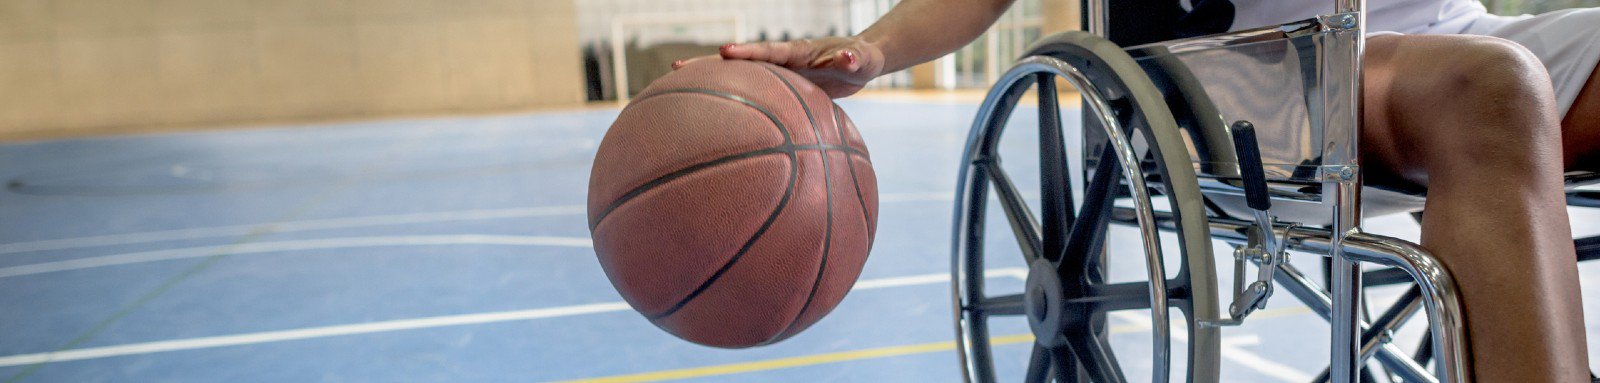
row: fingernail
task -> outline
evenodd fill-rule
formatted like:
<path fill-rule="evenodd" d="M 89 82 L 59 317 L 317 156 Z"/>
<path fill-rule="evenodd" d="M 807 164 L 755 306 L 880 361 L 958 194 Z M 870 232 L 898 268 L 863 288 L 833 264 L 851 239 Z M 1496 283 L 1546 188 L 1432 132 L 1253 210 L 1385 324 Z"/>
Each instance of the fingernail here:
<path fill-rule="evenodd" d="M 683 66 L 686 62 L 683 60 L 677 60 L 672 63 L 672 66 L 675 68 Z"/>
<path fill-rule="evenodd" d="M 736 44 L 734 43 L 727 43 L 729 44 L 722 45 L 719 49 L 720 51 L 724 51 L 724 52 L 736 46 Z"/>
<path fill-rule="evenodd" d="M 850 51 L 844 51 L 843 54 L 848 64 L 855 64 L 857 61 L 856 55 Z"/>

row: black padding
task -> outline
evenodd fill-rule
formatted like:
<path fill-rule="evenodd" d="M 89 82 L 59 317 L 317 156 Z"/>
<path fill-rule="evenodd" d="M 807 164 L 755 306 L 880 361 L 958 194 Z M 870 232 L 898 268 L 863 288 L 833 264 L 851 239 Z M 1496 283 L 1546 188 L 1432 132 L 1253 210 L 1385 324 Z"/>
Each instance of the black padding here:
<path fill-rule="evenodd" d="M 1177 0 L 1118 0 L 1116 1 L 1104 1 L 1108 13 L 1107 38 L 1118 45 L 1125 47 L 1175 39 L 1177 22 L 1187 14 Z M 1084 12 L 1086 18 L 1089 13 Z"/>
<path fill-rule="evenodd" d="M 1175 29 L 1177 36 L 1181 38 L 1203 36 L 1227 32 L 1232 26 L 1236 12 L 1234 4 L 1229 0 L 1197 0 L 1189 13 L 1180 19 Z"/>
<path fill-rule="evenodd" d="M 1119 45 L 1126 47 L 1189 37 L 1209 35 L 1228 31 L 1235 16 L 1235 7 L 1231 0 L 1194 0 L 1192 11 L 1184 10 L 1179 0 L 1115 0 L 1104 1 L 1108 13 L 1107 38 Z M 1083 9 L 1088 9 L 1088 5 L 1087 0 L 1082 3 Z M 1089 17 L 1086 11 L 1084 17 Z"/>
<path fill-rule="evenodd" d="M 1567 203 L 1569 206 L 1593 208 L 1600 208 L 1600 191 L 1588 190 L 1571 190 L 1567 192 Z"/>
<path fill-rule="evenodd" d="M 1581 238 L 1575 240 L 1575 246 L 1577 250 L 1579 262 L 1591 261 L 1600 259 L 1600 236 L 1592 236 L 1594 237 Z"/>
<path fill-rule="evenodd" d="M 1248 206 L 1256 210 L 1269 210 L 1271 205 L 1264 174 L 1264 170 L 1254 129 L 1253 124 L 1247 121 L 1237 121 L 1230 126 L 1230 132 L 1233 138 L 1242 180 Z"/>

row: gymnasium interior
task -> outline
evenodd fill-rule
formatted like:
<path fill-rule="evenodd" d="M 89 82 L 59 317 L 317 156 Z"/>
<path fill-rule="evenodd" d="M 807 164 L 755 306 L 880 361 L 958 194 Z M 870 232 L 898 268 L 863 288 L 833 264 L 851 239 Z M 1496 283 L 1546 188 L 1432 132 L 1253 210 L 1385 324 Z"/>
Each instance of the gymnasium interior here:
<path fill-rule="evenodd" d="M 1034 40 L 1083 26 L 1078 0 L 1020 0 L 980 39 L 948 56 L 877 79 L 858 95 L 834 101 L 861 132 L 875 168 L 879 215 L 869 257 L 850 294 L 814 326 L 782 342 L 737 350 L 696 345 L 663 331 L 623 301 L 597 261 L 585 207 L 595 152 L 624 105 L 679 60 L 713 54 L 727 42 L 784 41 L 859 33 L 896 3 L 891 0 L 0 0 L 0 318 L 0 382 L 962 382 L 951 296 L 951 241 L 957 178 L 968 132 L 989 87 Z M 1328 323 L 1292 299 L 1280 298 L 1222 335 L 1222 382 L 1301 382 L 1313 380 L 1328 364 Z M 1151 323 L 1148 311 L 1116 312 L 1107 319 L 1108 335 L 1131 381 L 1150 381 Z M 996 374 L 1002 382 L 1022 379 L 1033 337 L 1026 322 L 1015 320 L 990 323 Z M 1025 99 L 1004 144 L 1020 174 L 1037 165 L 1033 98 Z M 1600 261 L 1580 264 L 1590 365 L 1600 362 Z M 1030 266 L 1017 257 L 999 257 L 984 276 L 990 290 L 1021 292 Z M 1505 15 L 1599 5 L 1595 0 L 1485 0 L 1491 11 Z M 1417 241 L 1421 229 L 1410 215 L 1367 217 L 1365 231 Z M 1568 208 L 1574 236 L 1600 235 L 1600 208 Z M 1076 97 L 1067 92 L 1062 121 L 1068 133 L 1084 128 Z M 1137 248 L 1138 231 L 1113 225 L 1107 248 Z M 1369 291 L 1371 302 L 1393 301 L 1406 289 L 1390 286 Z M 1037 200 L 1038 177 L 1018 177 L 1024 199 Z M 1111 267 L 1111 280 L 1142 278 L 1144 268 Z M 1412 345 L 1424 326 L 1410 323 L 1394 336 Z M 1294 254 L 1290 262 L 1319 271 L 1320 257 Z M 1232 254 L 1229 244 L 1214 242 L 1215 254 Z M 1219 267 L 1218 281 L 1232 281 L 1230 268 Z M 1070 155 L 1082 144 L 1069 133 Z"/>

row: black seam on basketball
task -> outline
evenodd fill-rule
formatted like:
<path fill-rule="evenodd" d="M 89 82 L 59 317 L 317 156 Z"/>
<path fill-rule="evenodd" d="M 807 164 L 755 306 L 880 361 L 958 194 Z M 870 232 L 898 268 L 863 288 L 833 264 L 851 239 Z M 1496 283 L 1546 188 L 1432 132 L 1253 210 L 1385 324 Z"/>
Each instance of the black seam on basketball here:
<path fill-rule="evenodd" d="M 826 269 L 831 249 L 831 238 L 833 222 L 831 177 L 827 156 L 828 150 L 818 150 L 822 166 L 822 175 L 824 179 L 825 205 L 825 218 L 826 216 L 823 250 L 817 271 L 810 290 L 799 311 L 786 328 L 760 344 L 767 344 L 787 336 L 799 323 L 800 319 L 804 317 L 814 299 Z M 780 74 L 770 68 L 764 68 L 780 80 L 790 91 L 805 113 L 813 132 L 816 143 L 820 146 L 824 144 L 820 129 L 816 125 L 816 120 L 812 111 L 804 98 L 792 84 Z"/>
<path fill-rule="evenodd" d="M 800 145 L 794 147 L 798 150 L 807 150 L 814 149 L 836 151 L 853 156 L 859 156 L 870 161 L 870 157 L 866 153 L 852 147 L 836 145 Z"/>
<path fill-rule="evenodd" d="M 790 179 L 779 202 L 773 211 L 758 229 L 730 259 L 693 291 L 671 307 L 660 313 L 652 315 L 646 315 L 647 319 L 656 320 L 664 318 L 673 314 L 681 309 L 708 288 L 735 264 L 764 234 L 772 226 L 791 198 L 798 180 L 799 161 L 796 152 L 792 151 L 785 152 L 790 160 Z"/>
<path fill-rule="evenodd" d="M 873 238 L 872 233 L 874 233 L 874 223 L 869 214 L 868 211 L 853 162 L 852 158 L 846 157 L 846 163 L 863 216 L 870 248 Z M 844 115 L 841 109 L 836 105 L 834 106 L 835 124 L 841 144 L 845 144 L 843 128 L 843 120 L 839 118 Z M 863 157 L 870 163 L 870 158 L 863 153 Z"/>
<path fill-rule="evenodd" d="M 647 192 L 661 185 L 698 171 L 742 160 L 773 154 L 791 153 L 790 148 L 783 146 L 774 147 L 730 155 L 707 161 L 694 164 L 651 180 L 625 193 L 600 213 L 590 225 L 590 230 L 594 231 L 605 218 L 609 216 L 612 212 L 626 203 Z"/>
<path fill-rule="evenodd" d="M 760 155 L 754 153 L 777 149 L 792 152 L 795 148 L 791 137 L 785 125 L 775 115 L 765 108 L 747 99 L 740 96 L 708 89 L 696 88 L 676 88 L 663 91 L 639 98 L 633 99 L 635 104 L 655 97 L 673 94 L 701 94 L 725 99 L 741 103 L 758 111 L 768 118 L 779 131 L 784 143 L 775 147 L 755 150 L 750 152 L 739 153 L 687 166 L 683 168 L 658 177 L 636 187 L 614 201 L 591 221 L 588 228 L 593 232 L 604 218 L 617 208 L 637 196 L 661 184 L 685 175 L 689 172 L 709 167 L 705 165 L 720 161 L 725 162 L 740 156 Z"/>
<path fill-rule="evenodd" d="M 773 122 L 783 137 L 785 145 L 792 145 L 793 141 L 791 135 L 785 125 L 772 113 L 764 107 L 744 97 L 725 92 L 702 88 L 674 88 L 659 92 L 643 97 L 634 99 L 632 102 L 637 103 L 652 98 L 665 95 L 674 94 L 691 93 L 708 95 L 722 98 L 742 103 L 761 112 Z"/>
<path fill-rule="evenodd" d="M 798 182 L 799 162 L 792 136 L 783 124 L 767 109 L 745 98 L 723 92 L 698 88 L 679 88 L 667 92 L 678 91 L 711 94 L 739 101 L 760 111 L 773 121 L 783 135 L 784 141 L 783 147 L 788 149 L 787 153 L 790 160 L 790 180 L 778 205 L 763 224 L 727 262 L 689 294 L 664 312 L 653 315 L 647 315 L 648 319 L 655 320 L 669 316 L 681 309 L 708 288 L 735 264 L 765 233 L 776 220 L 792 196 Z M 825 154 L 828 149 L 818 140 L 818 151 Z M 774 72 L 772 74 L 783 81 L 782 77 Z"/>
<path fill-rule="evenodd" d="M 792 153 L 804 150 L 835 150 L 855 155 L 866 155 L 852 148 L 832 145 L 780 145 L 772 147 L 734 154 L 703 162 L 694 164 L 651 180 L 629 191 L 619 198 L 600 213 L 590 225 L 590 231 L 595 230 L 602 221 L 612 212 L 638 196 L 660 185 L 693 172 L 747 158 L 770 154 L 783 153 Z"/>

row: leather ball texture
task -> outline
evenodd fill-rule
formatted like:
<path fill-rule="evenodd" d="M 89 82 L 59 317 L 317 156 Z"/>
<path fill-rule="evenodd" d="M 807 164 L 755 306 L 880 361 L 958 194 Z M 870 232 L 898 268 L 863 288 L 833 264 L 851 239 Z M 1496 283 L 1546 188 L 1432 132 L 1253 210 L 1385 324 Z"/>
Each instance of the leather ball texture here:
<path fill-rule="evenodd" d="M 816 323 L 842 300 L 858 278 L 872 243 L 877 219 L 877 187 L 867 148 L 852 122 L 823 91 L 796 73 L 770 64 L 735 60 L 698 60 L 653 82 L 624 108 L 599 145 L 588 188 L 588 217 L 596 255 L 610 282 L 632 307 L 657 326 L 678 337 L 701 345 L 728 348 L 760 346 L 786 339 Z"/>

